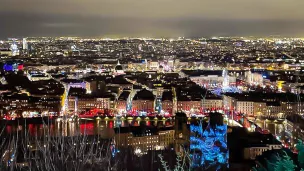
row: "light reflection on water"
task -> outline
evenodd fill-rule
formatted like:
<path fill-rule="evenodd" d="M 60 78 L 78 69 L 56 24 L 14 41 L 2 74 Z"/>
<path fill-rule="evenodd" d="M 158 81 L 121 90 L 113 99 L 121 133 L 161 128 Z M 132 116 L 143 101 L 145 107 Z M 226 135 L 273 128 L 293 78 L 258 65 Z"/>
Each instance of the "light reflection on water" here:
<path fill-rule="evenodd" d="M 152 120 L 147 120 L 143 121 L 133 119 L 135 120 L 81 120 L 78 122 L 59 122 L 57 121 L 53 123 L 49 124 L 37 124 L 15 125 L 6 125 L 4 131 L 5 134 L 10 134 L 18 132 L 27 132 L 31 136 L 40 136 L 48 134 L 55 136 L 59 135 L 68 136 L 73 136 L 78 134 L 95 135 L 108 135 L 113 134 L 113 128 L 124 127 L 145 125 L 146 126 L 155 126 L 160 127 L 173 125 L 173 121 L 167 120 L 161 120 L 156 121 Z"/>
<path fill-rule="evenodd" d="M 102 149 L 99 153 L 106 156 L 108 152 L 106 149 L 109 149 L 114 160 L 120 161 L 120 159 L 126 159 L 125 156 L 128 156 L 128 163 L 121 164 L 123 168 L 130 164 L 132 168 L 137 168 L 131 170 L 146 170 L 144 169 L 137 169 L 142 166 L 135 165 L 140 162 L 145 163 L 144 166 L 150 166 L 151 159 L 149 158 L 158 159 L 155 152 L 158 150 L 171 149 L 163 153 L 169 154 L 175 157 L 172 145 L 174 140 L 173 136 L 168 137 L 167 134 L 153 135 L 148 135 L 146 134 L 142 137 L 134 136 L 124 133 L 114 135 L 115 133 L 113 128 L 118 127 L 141 126 L 141 125 L 162 127 L 173 125 L 173 121 L 165 120 L 88 120 L 82 120 L 79 122 L 55 122 L 49 125 L 43 124 L 34 124 L 14 125 L 10 125 L 0 124 L 0 134 L 3 127 L 4 133 L 0 138 L 10 137 L 8 143 L 10 142 L 11 138 L 21 137 L 17 148 L 23 147 L 24 143 L 28 144 L 27 148 L 36 150 L 40 146 L 36 144 L 48 141 L 48 143 L 60 143 L 63 141 L 56 138 L 52 139 L 44 139 L 45 135 L 52 135 L 53 137 L 62 135 L 65 136 L 71 136 L 84 134 L 89 135 L 99 135 L 97 136 L 93 136 L 88 139 L 83 139 L 78 137 L 72 138 L 68 137 L 66 142 L 69 143 L 69 139 L 79 144 L 84 142 L 89 146 L 100 140 L 103 142 L 96 146 L 100 146 L 102 144 Z M 136 154 L 136 149 L 141 149 L 141 155 Z M 174 135 L 174 131 L 168 130 L 171 136 Z M 44 136 L 40 139 L 35 137 L 36 136 Z M 149 142 L 147 136 L 151 136 Z M 114 138 L 110 141 L 106 138 Z M 155 141 L 152 143 L 151 137 Z M 130 145 L 124 142 L 130 142 Z M 149 154 L 148 151 L 154 151 Z M 136 144 L 141 141 L 140 145 Z M 143 153 L 145 156 L 141 157 Z M 11 136 L 7 134 L 13 134 Z M 24 136 L 18 136 L 22 134 Z M 77 145 L 76 150 L 78 151 Z M 115 138 L 119 137 L 119 139 Z M 95 145 L 91 146 L 95 147 Z M 43 145 L 42 148 L 44 150 Z"/>
<path fill-rule="evenodd" d="M 283 133 L 285 131 L 284 124 L 282 123 L 267 122 L 264 120 L 259 120 L 255 122 L 257 125 L 263 129 L 265 129 L 270 130 L 268 131 L 274 135 L 279 135 Z"/>

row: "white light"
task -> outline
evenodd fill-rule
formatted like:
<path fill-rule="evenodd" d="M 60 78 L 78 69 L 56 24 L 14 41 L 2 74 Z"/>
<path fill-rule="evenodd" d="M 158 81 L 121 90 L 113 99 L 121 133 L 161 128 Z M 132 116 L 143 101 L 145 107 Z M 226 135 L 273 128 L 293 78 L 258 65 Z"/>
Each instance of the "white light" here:
<path fill-rule="evenodd" d="M 137 148 L 135 151 L 135 154 L 141 154 L 141 149 Z"/>

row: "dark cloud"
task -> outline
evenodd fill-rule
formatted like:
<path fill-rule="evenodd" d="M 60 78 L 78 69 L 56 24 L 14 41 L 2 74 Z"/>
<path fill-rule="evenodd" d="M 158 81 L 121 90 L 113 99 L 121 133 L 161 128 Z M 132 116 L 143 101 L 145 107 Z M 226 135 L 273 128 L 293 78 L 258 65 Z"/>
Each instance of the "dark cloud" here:
<path fill-rule="evenodd" d="M 238 35 L 242 36 L 249 35 L 257 36 L 274 35 L 299 36 L 303 35 L 304 21 L 304 10 L 300 10 L 302 2 L 294 0 L 287 1 L 281 0 L 269 0 L 265 1 L 259 0 L 252 1 L 236 0 L 223 1 L 215 0 L 211 1 L 207 0 L 191 0 L 187 1 L 177 0 L 156 0 L 152 1 L 138 0 L 89 0 L 85 1 L 77 0 L 55 0 L 51 1 L 41 0 L 9 0 L 11 1 L 0 0 L 0 12 L 0 38 L 15 37 L 40 36 L 76 36 L 91 37 L 95 36 L 102 37 L 121 37 L 126 36 L 135 37 L 140 36 L 163 37 L 170 37 L 185 36 L 189 37 Z"/>
<path fill-rule="evenodd" d="M 0 11 L 18 12 L 27 12 L 41 14 L 60 14 L 64 15 L 69 14 L 73 15 L 94 16 L 124 17 L 139 18 L 148 18 L 161 19 L 159 18 L 201 17 L 209 19 L 283 19 L 304 19 L 304 11 L 301 9 L 304 5 L 304 1 L 298 0 L 50 0 L 0 0 Z"/>

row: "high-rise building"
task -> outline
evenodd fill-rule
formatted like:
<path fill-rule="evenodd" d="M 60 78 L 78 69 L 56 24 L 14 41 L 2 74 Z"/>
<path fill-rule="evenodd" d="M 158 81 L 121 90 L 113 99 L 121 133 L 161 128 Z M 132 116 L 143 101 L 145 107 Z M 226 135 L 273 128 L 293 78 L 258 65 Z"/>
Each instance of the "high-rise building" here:
<path fill-rule="evenodd" d="M 12 52 L 12 56 L 16 56 L 19 55 L 19 50 L 16 43 L 15 44 L 15 40 L 11 45 L 11 47 L 10 48 Z"/>
<path fill-rule="evenodd" d="M 23 50 L 28 50 L 28 46 L 27 39 L 25 38 L 23 38 Z"/>

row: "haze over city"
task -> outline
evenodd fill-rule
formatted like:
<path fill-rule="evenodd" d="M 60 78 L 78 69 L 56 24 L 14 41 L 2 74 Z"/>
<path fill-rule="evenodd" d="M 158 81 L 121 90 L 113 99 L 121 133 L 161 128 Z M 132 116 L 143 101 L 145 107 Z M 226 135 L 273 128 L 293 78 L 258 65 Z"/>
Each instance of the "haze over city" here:
<path fill-rule="evenodd" d="M 18 0 L 0 0 L 0 21 L 1 25 L 0 32 L 0 38 L 15 37 L 46 36 L 71 36 L 94 37 L 148 37 L 176 37 L 229 36 L 267 36 L 271 35 L 292 36 L 302 36 L 304 24 L 304 11 L 300 8 L 304 6 L 304 1 L 294 0 L 287 1 L 281 0 L 254 1 L 234 0 L 225 1 L 197 0 L 156 0 L 150 1 L 128 0 L 89 0 L 85 1 L 77 0 L 66 0 L 62 1 L 58 0 L 49 1 L 31 0 L 24 1 Z"/>

